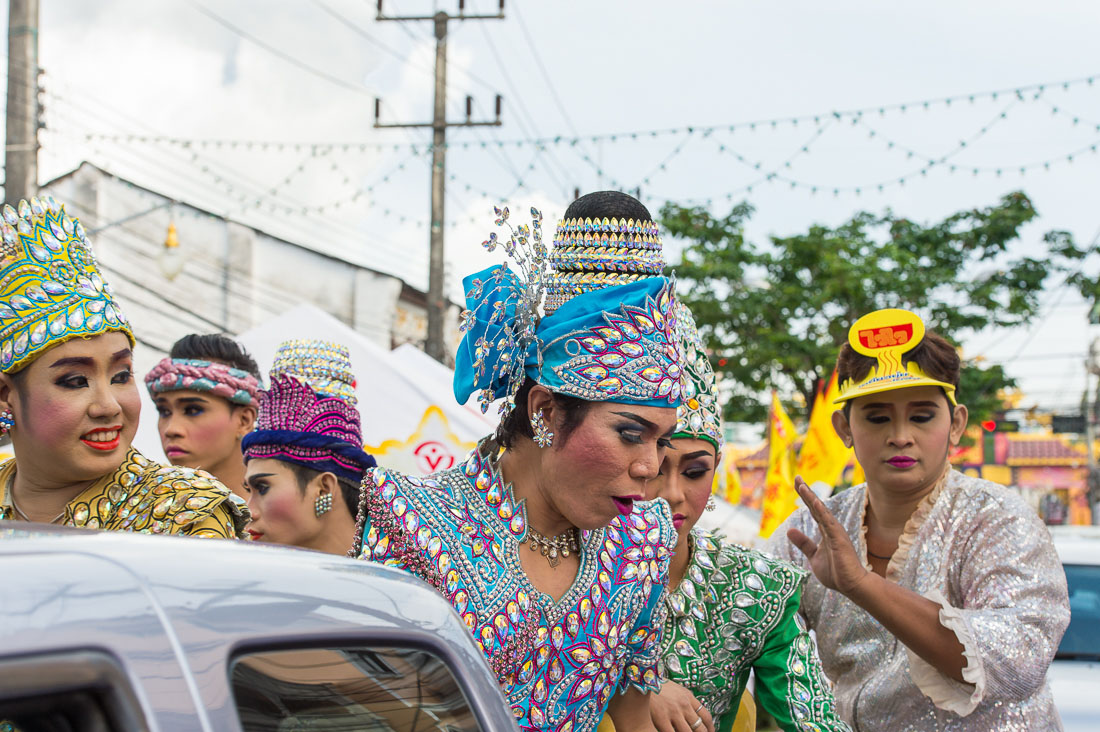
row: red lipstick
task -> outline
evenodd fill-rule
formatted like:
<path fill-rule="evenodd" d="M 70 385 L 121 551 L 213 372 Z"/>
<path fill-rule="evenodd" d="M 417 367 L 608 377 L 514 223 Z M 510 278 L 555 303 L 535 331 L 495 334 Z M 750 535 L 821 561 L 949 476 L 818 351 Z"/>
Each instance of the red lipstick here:
<path fill-rule="evenodd" d="M 106 452 L 112 451 L 119 447 L 121 439 L 121 435 L 122 425 L 100 428 L 88 432 L 80 438 L 82 442 L 93 449 Z M 113 433 L 113 438 L 109 436 Z M 106 437 L 110 439 L 103 439 Z"/>

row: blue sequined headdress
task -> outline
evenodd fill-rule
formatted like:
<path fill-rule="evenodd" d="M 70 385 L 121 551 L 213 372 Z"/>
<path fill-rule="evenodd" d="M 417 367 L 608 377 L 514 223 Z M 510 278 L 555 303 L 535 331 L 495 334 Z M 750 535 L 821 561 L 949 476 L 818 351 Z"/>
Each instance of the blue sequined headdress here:
<path fill-rule="evenodd" d="M 49 196 L 19 202 L 18 210 L 9 205 L 3 206 L 2 239 L 0 246 L 0 371 L 12 373 L 20 370 L 44 351 L 76 337 L 88 338 L 112 331 L 125 333 L 133 347 L 134 337 L 109 285 L 104 282 L 83 226 Z"/>
<path fill-rule="evenodd" d="M 562 283 L 560 276 L 577 266 L 575 237 L 559 237 L 558 250 L 549 257 L 542 239 L 540 212 L 531 208 L 532 224 L 512 228 L 507 209 L 496 209 L 498 226 L 508 225 L 512 236 L 503 241 L 495 233 L 483 244 L 492 252 L 500 245 L 521 270 L 519 276 L 502 263 L 463 279 L 467 306 L 460 327 L 466 332 L 456 357 L 454 392 L 461 404 L 476 392 L 483 411 L 496 399 L 503 399 L 499 410 L 505 414 L 515 406 L 514 397 L 527 376 L 557 393 L 585 399 L 665 407 L 679 407 L 682 390 L 682 352 L 675 331 L 674 290 L 672 280 L 629 270 L 638 254 L 630 247 L 610 246 L 609 260 L 601 265 L 597 260 L 605 254 L 581 252 L 592 277 L 580 284 L 576 291 L 554 290 L 557 294 L 552 310 L 540 318 L 539 311 L 544 295 Z M 643 269 L 660 259 L 660 251 L 646 250 Z M 642 237 L 654 237 L 656 232 L 646 227 Z M 547 272 L 548 259 L 555 271 Z"/>

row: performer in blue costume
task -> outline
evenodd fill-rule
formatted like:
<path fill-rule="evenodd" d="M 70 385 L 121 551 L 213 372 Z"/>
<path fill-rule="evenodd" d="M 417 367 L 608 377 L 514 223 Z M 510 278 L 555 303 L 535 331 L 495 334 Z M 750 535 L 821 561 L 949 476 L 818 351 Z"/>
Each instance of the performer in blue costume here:
<path fill-rule="evenodd" d="M 434 585 L 459 611 L 487 658 L 522 730 L 593 730 L 607 708 L 620 729 L 651 730 L 648 692 L 659 688 L 658 663 L 670 551 L 677 539 L 666 503 L 644 501 L 647 483 L 655 478 L 676 423 L 676 408 L 681 403 L 681 350 L 676 336 L 672 282 L 658 275 L 663 265 L 659 235 L 644 205 L 624 194 L 605 191 L 577 199 L 557 228 L 553 253 L 547 258 L 537 210 L 531 227 L 519 226 L 506 241 L 491 235 L 487 248 L 502 247 L 519 266 L 519 275 L 505 266 L 492 267 L 463 280 L 467 295 L 466 332 L 457 356 L 454 393 L 460 403 L 477 391 L 483 408 L 501 399 L 502 423 L 461 465 L 423 479 L 377 469 L 366 474 L 361 500 L 358 556 L 405 569 Z M 507 224 L 506 208 L 496 223 Z"/>

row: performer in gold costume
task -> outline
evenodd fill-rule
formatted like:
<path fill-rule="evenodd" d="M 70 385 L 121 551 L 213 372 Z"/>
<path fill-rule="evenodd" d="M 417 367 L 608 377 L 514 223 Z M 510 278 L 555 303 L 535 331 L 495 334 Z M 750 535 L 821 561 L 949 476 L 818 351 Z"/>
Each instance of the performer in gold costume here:
<path fill-rule="evenodd" d="M 0 466 L 0 519 L 52 523 L 98 529 L 230 538 L 242 535 L 247 513 L 231 501 L 228 489 L 209 474 L 193 469 L 160 465 L 147 459 L 130 446 L 138 424 L 140 401 L 132 370 L 133 334 L 98 266 L 83 226 L 48 197 L 4 207 L 0 248 L 0 430 L 9 433 L 16 457 Z"/>

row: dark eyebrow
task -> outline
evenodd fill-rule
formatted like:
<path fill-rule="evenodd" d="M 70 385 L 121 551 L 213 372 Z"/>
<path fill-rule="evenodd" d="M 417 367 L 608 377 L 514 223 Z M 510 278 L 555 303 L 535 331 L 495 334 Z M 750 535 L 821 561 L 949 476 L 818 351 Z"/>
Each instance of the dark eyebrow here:
<path fill-rule="evenodd" d="M 204 398 L 199 396 L 193 397 L 184 397 L 177 400 L 181 403 L 201 403 L 205 404 L 208 403 L 208 400 Z"/>
<path fill-rule="evenodd" d="M 690 459 L 694 459 L 699 457 L 710 456 L 714 455 L 713 451 L 709 450 L 701 450 L 693 452 L 683 455 L 682 459 L 686 460 Z"/>
<path fill-rule="evenodd" d="M 263 478 L 274 476 L 276 474 L 270 473 L 263 473 L 259 474 L 256 474 L 246 477 L 245 484 L 251 485 L 253 482 Z"/>
<path fill-rule="evenodd" d="M 872 403 L 868 404 L 864 404 L 862 408 L 864 411 L 874 409 L 884 408 L 888 408 L 892 407 L 892 404 L 886 403 Z"/>
<path fill-rule="evenodd" d="M 76 365 L 85 366 L 93 366 L 93 359 L 89 357 L 69 357 L 60 359 L 51 364 L 49 368 L 59 368 L 59 367 Z"/>
<path fill-rule="evenodd" d="M 49 368 L 56 368 L 75 365 L 84 366 L 94 366 L 94 359 L 90 357 L 69 357 L 56 360 Z M 111 358 L 111 363 L 121 360 L 132 355 L 131 349 L 127 348 L 113 354 Z"/>
<path fill-rule="evenodd" d="M 652 422 L 636 414 L 628 412 L 612 412 L 614 414 L 630 419 L 651 430 L 656 430 L 658 426 Z M 670 435 L 672 430 L 668 432 Z"/>

